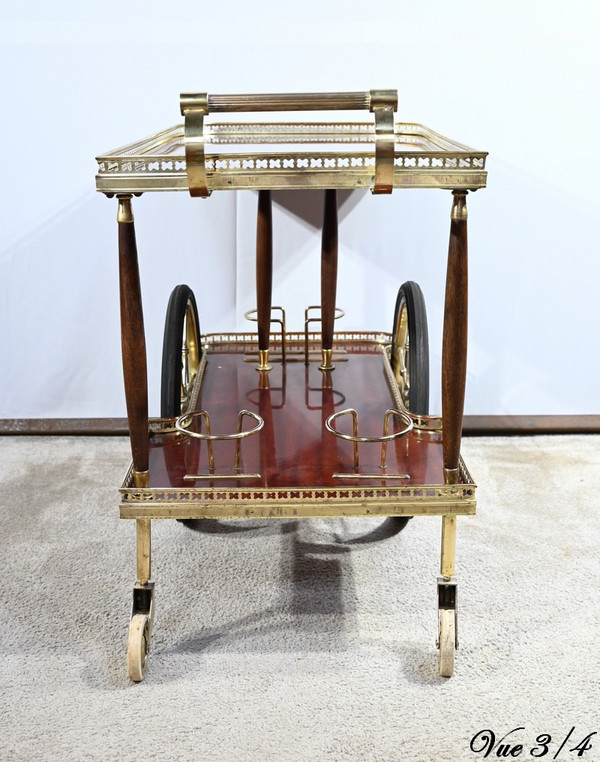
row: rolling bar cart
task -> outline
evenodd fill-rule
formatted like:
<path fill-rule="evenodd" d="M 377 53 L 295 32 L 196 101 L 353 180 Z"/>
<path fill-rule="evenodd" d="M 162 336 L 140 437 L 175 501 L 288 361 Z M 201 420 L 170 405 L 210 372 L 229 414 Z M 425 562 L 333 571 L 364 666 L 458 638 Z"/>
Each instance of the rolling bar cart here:
<path fill-rule="evenodd" d="M 457 585 L 455 577 L 456 516 L 476 513 L 475 486 L 460 455 L 467 349 L 467 193 L 486 186 L 486 154 L 456 143 L 423 126 L 395 121 L 397 91 L 374 90 L 354 93 L 248 95 L 183 94 L 180 101 L 184 124 L 98 157 L 97 190 L 118 200 L 118 235 L 123 366 L 132 462 L 121 490 L 120 517 L 135 520 L 137 573 L 127 651 L 128 674 L 134 682 L 144 679 L 154 614 L 154 585 L 151 574 L 151 522 L 158 519 L 218 519 L 441 516 L 441 571 L 438 580 L 438 639 L 440 675 L 452 676 L 457 642 Z M 255 189 L 258 199 L 256 244 L 257 308 L 246 315 L 257 324 L 257 332 L 202 335 L 194 293 L 183 283 L 173 290 L 167 309 L 162 360 L 161 418 L 149 420 L 145 339 L 132 198 L 149 191 L 188 191 L 192 196 L 207 197 L 214 191 Z M 422 291 L 414 281 L 400 285 L 391 332 L 335 332 L 338 232 L 336 190 L 367 189 L 380 195 L 402 189 L 439 188 L 452 191 L 452 200 L 443 333 L 441 418 L 430 415 L 427 321 Z M 283 308 L 272 305 L 272 189 L 316 189 L 324 194 L 321 264 L 321 305 L 307 307 L 303 332 L 288 331 Z M 243 112 L 344 112 L 362 110 L 363 121 L 244 121 L 226 116 Z"/>

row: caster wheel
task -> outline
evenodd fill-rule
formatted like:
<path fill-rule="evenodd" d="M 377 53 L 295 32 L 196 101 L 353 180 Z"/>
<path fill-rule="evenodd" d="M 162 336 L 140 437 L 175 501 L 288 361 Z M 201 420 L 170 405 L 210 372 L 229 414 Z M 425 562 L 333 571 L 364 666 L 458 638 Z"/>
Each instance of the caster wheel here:
<path fill-rule="evenodd" d="M 130 624 L 129 631 L 127 655 L 127 668 L 129 677 L 133 682 L 138 682 L 142 681 L 146 667 L 150 641 L 149 622 L 149 618 L 147 614 L 136 614 L 132 616 Z"/>
<path fill-rule="evenodd" d="M 451 609 L 441 609 L 439 612 L 439 669 L 441 677 L 451 677 L 454 670 L 454 661 L 456 642 L 456 635 L 455 612 Z"/>

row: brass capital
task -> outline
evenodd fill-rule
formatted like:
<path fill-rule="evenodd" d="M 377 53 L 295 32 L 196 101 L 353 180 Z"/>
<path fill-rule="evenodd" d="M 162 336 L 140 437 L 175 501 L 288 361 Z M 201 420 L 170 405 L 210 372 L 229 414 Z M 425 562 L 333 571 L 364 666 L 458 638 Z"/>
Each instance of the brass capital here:
<path fill-rule="evenodd" d="M 466 200 L 467 192 L 465 191 L 453 191 L 453 202 L 451 214 L 451 221 L 466 221 L 468 217 L 468 213 Z"/>
<path fill-rule="evenodd" d="M 131 195 L 127 194 L 128 195 L 118 195 L 118 204 L 117 223 L 134 223 L 134 218 L 131 203 Z"/>
<path fill-rule="evenodd" d="M 256 368 L 259 371 L 269 371 L 273 367 L 269 363 L 269 349 L 264 350 L 259 350 L 259 362 Z"/>
<path fill-rule="evenodd" d="M 335 367 L 332 360 L 333 350 L 331 349 L 322 349 L 322 363 L 319 367 L 320 370 L 325 371 L 329 371 L 334 370 Z"/>

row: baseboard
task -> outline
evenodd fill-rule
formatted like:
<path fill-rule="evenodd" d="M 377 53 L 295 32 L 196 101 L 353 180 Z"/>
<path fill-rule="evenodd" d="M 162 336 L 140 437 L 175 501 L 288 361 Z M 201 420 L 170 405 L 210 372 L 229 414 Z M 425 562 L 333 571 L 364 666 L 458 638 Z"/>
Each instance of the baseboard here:
<path fill-rule="evenodd" d="M 128 426 L 126 418 L 36 418 L 34 419 L 0 419 L 0 435 L 58 435 L 69 436 L 73 435 L 90 436 L 105 436 L 128 435 Z"/>
<path fill-rule="evenodd" d="M 587 434 L 600 433 L 600 415 L 523 415 L 505 416 L 501 415 L 481 416 L 472 415 L 464 417 L 463 426 L 463 435 L 468 436 L 495 436 L 549 434 Z"/>
<path fill-rule="evenodd" d="M 463 436 L 493 436 L 555 434 L 585 434 L 600 433 L 600 415 L 535 415 L 531 416 L 519 415 L 512 416 L 492 415 L 481 416 L 466 415 L 463 422 Z M 35 435 L 92 436 L 124 436 L 128 434 L 127 418 L 38 418 L 36 419 L 0 419 L 0 435 Z"/>

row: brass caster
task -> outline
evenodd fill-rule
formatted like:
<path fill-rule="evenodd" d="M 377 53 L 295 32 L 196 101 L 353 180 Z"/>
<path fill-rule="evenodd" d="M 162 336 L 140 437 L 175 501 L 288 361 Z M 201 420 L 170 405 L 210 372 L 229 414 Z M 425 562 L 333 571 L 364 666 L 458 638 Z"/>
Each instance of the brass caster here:
<path fill-rule="evenodd" d="M 154 611 L 154 582 L 148 582 L 134 585 L 132 614 L 129 629 L 127 652 L 127 670 L 129 678 L 135 682 L 139 682 L 143 679 L 150 647 L 151 634 Z"/>
<path fill-rule="evenodd" d="M 129 678 L 134 682 L 138 682 L 142 681 L 146 667 L 150 643 L 150 631 L 149 616 L 146 614 L 133 614 L 130 622 L 127 653 L 127 669 Z"/>
<path fill-rule="evenodd" d="M 442 677 L 452 677 L 454 669 L 454 662 L 456 643 L 456 630 L 455 611 L 451 609 L 440 609 L 439 614 L 439 638 L 438 642 L 439 654 L 439 672 Z"/>

